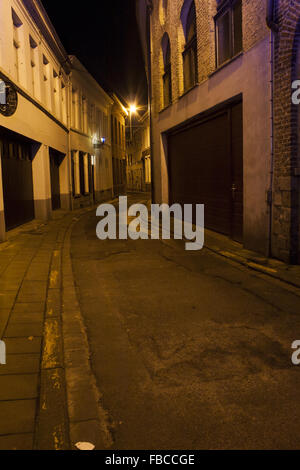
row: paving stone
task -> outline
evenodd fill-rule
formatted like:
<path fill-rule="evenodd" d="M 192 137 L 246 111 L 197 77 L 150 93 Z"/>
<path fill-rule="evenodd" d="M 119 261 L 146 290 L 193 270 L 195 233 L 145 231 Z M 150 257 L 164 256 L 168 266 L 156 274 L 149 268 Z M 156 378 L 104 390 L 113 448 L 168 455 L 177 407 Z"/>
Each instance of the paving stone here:
<path fill-rule="evenodd" d="M 11 272 L 14 270 L 17 272 L 22 273 L 20 272 L 25 272 L 26 270 L 27 269 L 32 257 L 32 253 L 30 256 L 24 254 L 22 249 L 22 254 L 19 255 L 23 258 L 25 257 L 25 259 L 21 261 L 18 261 L 14 260 L 10 263 L 8 271 Z"/>
<path fill-rule="evenodd" d="M 48 251 L 48 249 L 46 253 L 42 252 L 44 251 L 39 250 L 39 252 L 37 256 L 35 257 L 33 262 L 36 263 L 44 263 L 50 266 L 51 259 L 52 255 Z"/>
<path fill-rule="evenodd" d="M 0 450 L 3 451 L 11 451 L 15 450 L 20 451 L 29 451 L 33 449 L 33 445 L 34 435 L 32 434 L 16 434 L 18 435 L 0 436 Z"/>
<path fill-rule="evenodd" d="M 98 413 L 97 402 L 95 398 L 93 385 L 91 376 L 84 367 L 66 368 L 66 375 L 68 395 L 69 415 L 70 421 L 75 422 L 88 420 L 98 418 Z"/>
<path fill-rule="evenodd" d="M 78 449 L 74 446 L 79 442 L 88 442 L 94 444 L 96 450 L 104 450 L 108 448 L 113 442 L 107 442 L 107 439 L 105 439 L 104 434 L 101 428 L 100 423 L 96 420 L 89 420 L 82 422 L 74 423 L 70 423 L 70 429 L 71 449 L 73 450 Z"/>
<path fill-rule="evenodd" d="M 45 307 L 45 302 L 43 301 L 41 302 L 32 302 L 34 303 L 28 302 L 22 303 L 18 303 L 14 306 L 12 314 L 13 313 L 44 313 Z"/>
<path fill-rule="evenodd" d="M 31 338 L 33 339 L 25 338 L 4 338 L 6 344 L 7 354 L 25 354 L 40 353 L 41 349 L 41 338 Z"/>
<path fill-rule="evenodd" d="M 10 309 L 12 308 L 16 298 L 16 294 L 6 293 L 0 293 L 0 309 Z"/>
<path fill-rule="evenodd" d="M 44 342 L 42 364 L 42 369 L 50 369 L 62 367 L 64 366 L 63 349 L 62 328 L 60 319 L 50 319 L 50 318 L 46 320 L 44 330 Z"/>
<path fill-rule="evenodd" d="M 6 360 L 7 364 L 0 366 L 0 375 L 21 374 L 34 374 L 39 372 L 40 368 L 41 354 L 27 354 L 21 355 L 23 354 L 12 355 L 8 354 Z"/>
<path fill-rule="evenodd" d="M 65 388 L 65 384 L 64 369 L 52 369 L 50 370 L 43 370 L 41 376 L 41 388 L 40 407 L 38 419 L 36 450 L 65 450 L 69 448 L 68 423 Z"/>
<path fill-rule="evenodd" d="M 9 281 L 22 282 L 26 273 L 27 267 L 24 269 L 17 269 L 13 267 L 11 265 L 6 269 L 4 279 L 8 280 Z"/>
<path fill-rule="evenodd" d="M 0 309 L 0 339 L 2 338 L 5 330 L 10 313 L 10 310 L 8 309 Z"/>
<path fill-rule="evenodd" d="M 65 350 L 78 350 L 78 349 L 82 343 L 82 334 L 81 332 L 76 335 L 77 336 L 72 336 L 64 337 L 64 346 Z"/>
<path fill-rule="evenodd" d="M 78 366 L 83 366 L 87 368 L 87 370 L 90 365 L 88 359 L 84 356 L 86 356 L 86 350 L 80 345 L 79 344 L 78 349 L 69 350 L 71 349 L 65 350 L 65 363 L 66 367 L 73 368 L 80 367 Z"/>
<path fill-rule="evenodd" d="M 49 280 L 49 289 L 56 289 L 60 287 L 61 283 L 61 278 L 60 271 L 52 269 L 50 273 Z"/>
<path fill-rule="evenodd" d="M 29 337 L 31 336 L 36 337 L 42 337 L 43 335 L 43 323 L 41 320 L 40 322 L 36 322 L 32 323 L 28 322 L 9 323 L 9 324 L 5 332 L 5 336 L 6 338 Z"/>
<path fill-rule="evenodd" d="M 43 281 L 24 281 L 18 296 L 17 301 L 19 303 L 24 303 L 30 302 L 34 303 L 37 302 L 41 302 L 45 300 L 46 296 L 47 283 Z"/>
<path fill-rule="evenodd" d="M 23 323 L 23 324 L 28 323 L 38 323 L 43 326 L 44 318 L 44 314 L 42 313 L 12 313 L 9 320 L 10 325 L 14 324 Z"/>
<path fill-rule="evenodd" d="M 36 408 L 37 400 L 17 400 L 15 401 L 0 401 L 0 435 L 16 434 L 25 433 L 34 433 Z"/>
<path fill-rule="evenodd" d="M 42 322 L 44 318 L 45 303 L 17 303 L 14 307 L 10 319 L 10 324 L 15 323 L 28 323 Z"/>
<path fill-rule="evenodd" d="M 48 291 L 48 295 L 46 311 L 46 316 L 54 318 L 56 317 L 60 317 L 61 313 L 61 290 L 59 289 L 49 289 Z"/>
<path fill-rule="evenodd" d="M 78 304 L 78 302 L 76 292 L 73 284 L 71 288 L 69 289 L 64 290 L 64 300 L 65 304 L 69 309 L 71 304 Z"/>
<path fill-rule="evenodd" d="M 8 274 L 6 269 L 5 274 L 4 274 L 1 275 L 1 282 L 5 285 L 11 285 L 20 286 L 23 280 L 24 276 L 24 274 L 22 274 L 16 275 L 18 274 L 13 272 L 10 274 Z"/>
<path fill-rule="evenodd" d="M 16 292 L 17 292 L 20 286 L 20 282 L 6 279 L 3 279 L 1 276 L 0 281 L 0 291 L 3 292 L 9 292 L 11 291 L 15 293 Z"/>
<path fill-rule="evenodd" d="M 48 280 L 49 272 L 49 264 L 47 263 L 36 263 L 31 265 L 26 275 L 25 280 L 28 281 L 46 281 Z"/>
<path fill-rule="evenodd" d="M 33 375 L 14 375 L 0 376 L 0 401 L 15 400 L 24 400 L 37 398 L 38 394 L 38 374 Z"/>

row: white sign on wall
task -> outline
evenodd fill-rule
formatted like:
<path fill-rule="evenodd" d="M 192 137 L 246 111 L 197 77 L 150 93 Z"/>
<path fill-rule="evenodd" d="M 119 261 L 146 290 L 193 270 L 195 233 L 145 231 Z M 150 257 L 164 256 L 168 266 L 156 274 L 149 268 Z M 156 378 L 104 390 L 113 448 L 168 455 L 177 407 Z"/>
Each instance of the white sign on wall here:
<path fill-rule="evenodd" d="M 0 341 L 0 365 L 6 365 L 6 346 L 4 342 L 2 341 Z"/>
<path fill-rule="evenodd" d="M 0 104 L 5 105 L 6 103 L 6 85 L 4 81 L 2 80 L 0 80 Z"/>

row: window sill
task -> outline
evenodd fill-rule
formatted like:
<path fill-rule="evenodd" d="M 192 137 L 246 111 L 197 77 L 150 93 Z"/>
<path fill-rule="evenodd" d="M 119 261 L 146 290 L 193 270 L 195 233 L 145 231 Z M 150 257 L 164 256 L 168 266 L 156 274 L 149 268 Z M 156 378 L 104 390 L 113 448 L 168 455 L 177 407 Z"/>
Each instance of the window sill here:
<path fill-rule="evenodd" d="M 199 87 L 199 83 L 197 83 L 183 93 L 179 98 L 179 100 L 184 97 L 188 94 L 195 89 Z"/>
<path fill-rule="evenodd" d="M 243 56 L 244 52 L 242 50 L 241 52 L 237 54 L 216 68 L 208 77 L 210 78 L 229 65 L 233 62 L 235 61 L 242 56 Z"/>

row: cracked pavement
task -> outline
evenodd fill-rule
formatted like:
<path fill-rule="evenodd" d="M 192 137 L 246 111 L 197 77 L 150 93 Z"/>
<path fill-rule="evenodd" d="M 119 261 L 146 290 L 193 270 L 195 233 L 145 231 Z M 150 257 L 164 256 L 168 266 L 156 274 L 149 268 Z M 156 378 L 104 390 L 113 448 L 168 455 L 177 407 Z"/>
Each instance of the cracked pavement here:
<path fill-rule="evenodd" d="M 298 397 L 300 382 L 300 369 L 291 364 L 291 343 L 300 337 L 300 290 L 289 288 L 280 282 L 259 274 L 213 253 L 206 248 L 200 252 L 184 252 L 184 243 L 179 241 L 99 241 L 96 237 L 97 217 L 92 213 L 87 213 L 75 226 L 71 240 L 71 252 L 78 297 L 87 332 L 93 369 L 107 422 L 106 426 L 113 449 L 297 449 L 300 444 L 300 408 Z M 136 203 L 140 196 L 130 196 L 129 204 Z"/>

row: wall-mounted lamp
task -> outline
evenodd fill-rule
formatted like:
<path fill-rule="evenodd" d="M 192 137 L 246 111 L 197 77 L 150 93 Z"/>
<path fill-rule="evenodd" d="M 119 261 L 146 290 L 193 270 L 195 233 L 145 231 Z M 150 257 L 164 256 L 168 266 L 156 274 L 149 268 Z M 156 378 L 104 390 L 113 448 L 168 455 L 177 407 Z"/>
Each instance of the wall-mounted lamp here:
<path fill-rule="evenodd" d="M 99 149 L 100 148 L 105 144 L 106 140 L 107 139 L 103 137 L 99 140 L 95 134 L 92 139 L 92 142 L 95 149 Z"/>

